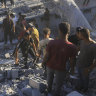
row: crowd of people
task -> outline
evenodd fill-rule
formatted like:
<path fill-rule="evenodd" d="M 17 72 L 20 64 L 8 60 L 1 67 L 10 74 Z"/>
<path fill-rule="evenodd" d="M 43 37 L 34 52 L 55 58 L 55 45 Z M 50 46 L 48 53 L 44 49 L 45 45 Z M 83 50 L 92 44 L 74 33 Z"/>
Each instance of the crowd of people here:
<path fill-rule="evenodd" d="M 42 56 L 43 58 L 42 66 L 44 69 L 47 75 L 47 79 L 48 87 L 47 89 L 48 93 L 52 93 L 53 91 L 53 96 L 60 96 L 60 94 L 61 88 L 66 77 L 67 73 L 74 74 L 75 68 L 79 71 L 78 72 L 80 80 L 79 84 L 76 87 L 77 90 L 80 90 L 84 92 L 88 91 L 89 77 L 90 72 L 91 72 L 96 65 L 96 42 L 90 38 L 90 30 L 86 28 L 82 27 L 77 27 L 76 30 L 76 34 L 71 36 L 70 35 L 70 24 L 67 22 L 63 22 L 58 25 L 59 29 L 58 34 L 59 32 L 59 34 L 58 38 L 54 39 L 55 38 L 50 38 L 51 31 L 52 30 L 48 28 L 44 28 L 43 31 L 44 39 L 40 41 L 39 38 L 39 33 L 35 25 L 36 24 L 29 23 L 28 25 L 27 23 L 24 17 L 26 17 L 20 13 L 19 14 L 19 18 L 17 22 L 15 27 L 14 28 L 14 24 L 8 13 L 7 16 L 3 21 L 4 37 L 5 44 L 7 44 L 7 38 L 9 35 L 10 42 L 12 45 L 13 33 L 15 32 L 18 39 L 18 42 L 15 49 L 14 54 L 16 59 L 16 63 L 18 66 L 19 62 L 18 57 L 18 52 L 19 48 L 20 48 L 24 58 L 24 68 L 28 68 L 27 64 L 28 54 L 30 54 L 34 60 L 33 62 L 37 62 L 37 59 Z M 54 77 L 56 82 L 54 91 L 54 93 L 52 88 Z M 67 62 L 69 61 L 70 68 L 69 69 L 65 68 L 67 67 Z M 43 55 L 43 56 L 41 55 L 42 53 Z M 42 52 L 43 50 L 43 54 Z"/>

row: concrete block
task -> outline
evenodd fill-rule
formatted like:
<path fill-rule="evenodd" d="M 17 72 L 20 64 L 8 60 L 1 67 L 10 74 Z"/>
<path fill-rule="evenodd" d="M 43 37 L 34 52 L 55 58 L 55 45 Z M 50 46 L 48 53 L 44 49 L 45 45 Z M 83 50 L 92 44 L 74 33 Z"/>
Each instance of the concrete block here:
<path fill-rule="evenodd" d="M 46 81 L 45 81 L 42 79 L 38 77 L 33 76 L 33 77 L 29 79 L 29 85 L 34 88 L 40 89 L 40 84 L 42 83 L 46 85 L 47 84 Z"/>
<path fill-rule="evenodd" d="M 27 96 L 33 96 L 32 93 L 32 88 L 24 88 L 21 90 L 24 95 Z"/>
<path fill-rule="evenodd" d="M 11 71 L 12 77 L 12 79 L 14 79 L 18 78 L 18 74 L 19 70 L 18 69 L 14 69 Z"/>
<path fill-rule="evenodd" d="M 65 96 L 85 96 L 76 91 L 74 91 L 72 92 Z"/>
<path fill-rule="evenodd" d="M 0 94 L 0 96 L 5 96 L 1 94 Z"/>
<path fill-rule="evenodd" d="M 10 54 L 8 53 L 6 53 L 5 55 L 5 59 L 6 57 L 7 59 L 10 58 Z"/>
<path fill-rule="evenodd" d="M 5 70 L 6 78 L 9 79 L 14 79 L 18 78 L 18 74 L 19 70 L 17 69 L 12 69 L 10 68 Z"/>
<path fill-rule="evenodd" d="M 11 70 L 7 70 L 6 73 L 6 77 L 7 79 L 11 79 Z"/>
<path fill-rule="evenodd" d="M 31 87 L 39 89 L 40 80 L 39 82 L 39 80 L 35 78 L 31 78 L 30 80 L 29 78 L 29 84 Z"/>
<path fill-rule="evenodd" d="M 32 91 L 32 96 L 41 96 L 41 93 L 38 91 L 40 90 L 34 89 Z"/>

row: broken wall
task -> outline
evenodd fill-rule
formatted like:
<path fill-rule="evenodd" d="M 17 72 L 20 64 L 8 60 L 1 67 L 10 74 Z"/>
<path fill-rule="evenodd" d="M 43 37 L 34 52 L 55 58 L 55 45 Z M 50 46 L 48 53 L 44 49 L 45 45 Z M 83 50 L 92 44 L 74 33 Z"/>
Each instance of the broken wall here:
<path fill-rule="evenodd" d="M 68 22 L 71 24 L 71 27 L 75 28 L 79 26 L 82 26 L 87 28 L 91 30 L 92 30 L 92 29 L 89 23 L 79 8 L 73 0 L 58 0 L 57 5 L 57 6 L 54 11 L 61 16 L 62 19 L 64 16 L 67 17 Z"/>

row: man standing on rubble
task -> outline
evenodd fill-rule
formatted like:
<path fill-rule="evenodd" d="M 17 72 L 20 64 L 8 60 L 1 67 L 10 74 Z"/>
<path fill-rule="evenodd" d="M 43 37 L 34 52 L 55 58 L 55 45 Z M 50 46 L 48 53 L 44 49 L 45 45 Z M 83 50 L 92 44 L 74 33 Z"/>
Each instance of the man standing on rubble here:
<path fill-rule="evenodd" d="M 7 16 L 3 21 L 3 25 L 4 35 L 4 39 L 6 45 L 7 43 L 7 39 L 9 35 L 10 43 L 12 44 L 13 35 L 15 32 L 15 27 L 12 19 L 11 19 L 9 14 L 7 14 Z"/>
<path fill-rule="evenodd" d="M 16 53 L 15 51 L 16 61 L 17 65 L 18 63 L 18 53 L 19 47 L 21 49 L 23 57 L 24 57 L 24 65 L 26 65 L 22 68 L 28 68 L 27 64 L 28 54 L 29 54 L 33 57 L 34 61 L 36 60 L 36 56 L 37 54 L 36 53 L 34 44 L 29 32 L 27 32 L 24 34 L 24 38 L 21 39 L 16 47 L 16 51 L 15 49 Z"/>
<path fill-rule="evenodd" d="M 96 42 L 91 39 L 90 36 L 90 31 L 88 29 L 84 28 L 80 28 L 77 33 L 78 38 L 81 40 L 80 45 L 80 53 L 78 57 L 77 62 L 78 70 L 80 78 L 80 86 L 79 87 L 81 88 L 78 88 L 84 92 L 86 92 L 88 90 L 89 80 L 89 75 L 93 68 L 96 67 Z"/>
<path fill-rule="evenodd" d="M 46 54 L 45 56 L 42 64 L 47 66 L 47 77 L 48 87 L 48 91 L 49 93 L 52 92 L 52 86 L 54 77 L 54 73 L 56 77 L 56 82 L 55 91 L 53 96 L 60 96 L 61 87 L 62 87 L 64 80 L 66 76 L 66 63 L 69 59 L 71 67 L 71 73 L 75 72 L 74 71 L 74 59 L 76 55 L 77 51 L 77 49 L 75 45 L 68 41 L 68 37 L 70 30 L 70 24 L 69 24 L 66 22 L 62 23 L 60 23 L 59 26 L 59 34 L 60 38 L 59 39 L 50 41 L 48 45 L 46 50 Z"/>

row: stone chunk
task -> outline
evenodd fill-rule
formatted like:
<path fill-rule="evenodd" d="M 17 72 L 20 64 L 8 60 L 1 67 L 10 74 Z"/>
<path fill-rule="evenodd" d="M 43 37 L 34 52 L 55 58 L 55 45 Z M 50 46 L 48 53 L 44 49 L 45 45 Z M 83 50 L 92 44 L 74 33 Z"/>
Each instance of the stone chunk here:
<path fill-rule="evenodd" d="M 85 96 L 76 91 L 74 91 L 72 92 L 65 96 Z"/>

